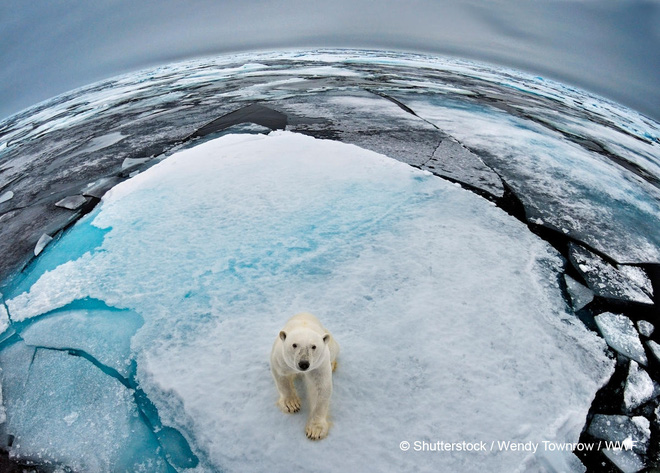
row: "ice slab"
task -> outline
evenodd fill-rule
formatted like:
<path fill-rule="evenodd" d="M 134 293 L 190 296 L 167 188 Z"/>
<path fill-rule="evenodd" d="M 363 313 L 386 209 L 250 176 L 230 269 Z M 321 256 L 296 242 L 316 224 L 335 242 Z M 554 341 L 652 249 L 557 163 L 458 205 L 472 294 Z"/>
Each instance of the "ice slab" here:
<path fill-rule="evenodd" d="M 647 365 L 647 358 L 637 332 L 631 320 L 627 317 L 621 314 L 615 314 L 607 312 L 595 317 L 595 321 L 604 338 L 609 346 L 618 352 L 643 365 Z"/>
<path fill-rule="evenodd" d="M 9 328 L 10 324 L 9 316 L 3 300 L 1 294 L 0 296 L 0 334 L 2 334 Z"/>
<path fill-rule="evenodd" d="M 650 340 L 646 342 L 647 347 L 650 349 L 656 360 L 656 361 L 660 362 L 660 344 L 652 340 Z"/>
<path fill-rule="evenodd" d="M 580 310 L 590 303 L 594 297 L 593 291 L 578 282 L 567 274 L 564 274 L 564 277 L 573 308 L 576 311 Z"/>
<path fill-rule="evenodd" d="M 653 381 L 646 371 L 640 367 L 635 361 L 631 361 L 629 367 L 629 371 L 625 386 L 624 395 L 624 407 L 628 410 L 632 410 L 650 400 L 654 395 L 655 387 Z"/>
<path fill-rule="evenodd" d="M 34 249 L 34 255 L 37 256 L 41 253 L 44 249 L 53 239 L 50 235 L 46 234 L 42 234 L 42 235 L 37 242 Z"/>
<path fill-rule="evenodd" d="M 649 420 L 641 416 L 630 417 L 621 415 L 613 415 L 595 414 L 587 431 L 591 435 L 595 438 L 613 442 L 619 442 L 637 453 L 645 454 L 649 445 L 650 435 L 650 425 Z"/>
<path fill-rule="evenodd" d="M 74 471 L 98 472 L 119 471 L 152 472 L 168 472 L 168 466 L 151 431 L 145 426 L 136 409 L 132 392 L 114 378 L 106 374 L 87 360 L 61 351 L 31 348 L 20 341 L 0 351 L 4 400 L 7 416 L 4 432 L 15 437 L 13 443 L 9 448 L 10 456 L 19 460 L 68 466 Z"/>
<path fill-rule="evenodd" d="M 596 414 L 593 419 L 588 429 L 588 433 L 596 438 L 610 443 L 603 444 L 601 450 L 621 471 L 634 473 L 644 468 L 645 464 L 640 454 L 645 454 L 649 445 L 650 435 L 649 420 L 641 416 L 633 417 Z"/>
<path fill-rule="evenodd" d="M 132 361 L 130 343 L 132 337 L 143 323 L 141 317 L 132 311 L 122 310 L 115 310 L 109 308 L 99 301 L 80 301 L 83 303 L 73 304 L 96 308 L 62 310 L 41 318 L 35 321 L 21 331 L 21 336 L 28 345 L 55 348 L 80 350 L 90 355 L 103 364 L 114 369 L 125 378 L 129 378 L 132 373 Z"/>
<path fill-rule="evenodd" d="M 122 170 L 123 170 L 139 165 L 143 164 L 149 161 L 152 158 L 125 158 L 123 162 L 122 163 Z"/>
<path fill-rule="evenodd" d="M 596 254 L 579 245 L 569 243 L 569 257 L 571 261 L 593 291 L 602 297 L 647 304 L 653 304 L 652 296 L 653 292 L 651 281 L 642 268 L 627 266 L 615 267 Z"/>
<path fill-rule="evenodd" d="M 57 206 L 71 210 L 76 210 L 83 206 L 88 200 L 87 198 L 81 195 L 75 195 L 73 196 L 69 196 L 55 203 Z"/>
<path fill-rule="evenodd" d="M 42 274 L 29 289 L 7 301 L 13 317 L 26 320 L 88 296 L 139 313 L 145 321 L 131 341 L 138 365 L 137 381 L 159 410 L 163 424 L 181 430 L 200 457 L 200 468 L 228 471 L 265 471 L 278 464 L 301 470 L 323 457 L 325 470 L 512 471 L 531 460 L 529 452 L 496 452 L 475 460 L 459 451 L 440 456 L 403 452 L 397 447 L 402 440 L 492 441 L 497 440 L 577 442 L 595 393 L 613 372 L 602 339 L 587 330 L 566 308 L 557 279 L 563 265 L 559 255 L 518 221 L 480 197 L 412 167 L 358 147 L 286 132 L 267 135 L 228 135 L 178 153 L 109 191 L 92 223 L 107 232 L 98 251 L 84 253 Z M 316 313 L 343 345 L 332 401 L 333 428 L 325 441 L 313 444 L 304 437 L 304 416 L 284 416 L 275 406 L 276 394 L 268 366 L 269 348 L 285 320 L 302 309 Z"/>
<path fill-rule="evenodd" d="M 646 337 L 650 337 L 653 334 L 654 330 L 654 326 L 653 324 L 649 322 L 644 320 L 641 320 L 637 322 L 637 327 L 640 334 Z"/>
<path fill-rule="evenodd" d="M 14 195 L 13 191 L 7 191 L 0 195 L 0 204 L 6 202 L 10 200 L 14 197 Z"/>
<path fill-rule="evenodd" d="M 422 165 L 422 169 L 427 169 L 437 175 L 450 178 L 467 184 L 497 197 L 503 197 L 504 189 L 501 180 L 497 174 L 483 162 L 480 158 L 454 139 L 449 137 L 443 140 L 438 146 L 429 160 Z"/>

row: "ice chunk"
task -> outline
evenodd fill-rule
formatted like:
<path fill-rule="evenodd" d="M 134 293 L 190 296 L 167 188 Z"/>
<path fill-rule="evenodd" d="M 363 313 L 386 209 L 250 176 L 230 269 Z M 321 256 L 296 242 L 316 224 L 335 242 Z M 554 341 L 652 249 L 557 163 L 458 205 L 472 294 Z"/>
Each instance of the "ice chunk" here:
<path fill-rule="evenodd" d="M 640 334 L 646 337 L 650 337 L 653 334 L 654 330 L 654 325 L 649 322 L 644 320 L 641 320 L 637 322 L 637 327 Z"/>
<path fill-rule="evenodd" d="M 615 267 L 582 246 L 570 242 L 569 247 L 569 257 L 576 268 L 584 278 L 591 289 L 600 296 L 608 298 L 650 304 L 654 303 L 650 296 L 654 293 L 650 280 L 641 268 L 626 266 Z"/>
<path fill-rule="evenodd" d="M 130 343 L 137 360 L 137 382 L 156 406 L 164 427 L 175 427 L 192 442 L 209 471 L 264 471 L 264 465 L 287 464 L 293 470 L 306 468 L 322 457 L 329 471 L 395 470 L 400 471 L 515 471 L 530 457 L 530 452 L 500 452 L 466 465 L 465 451 L 441 455 L 415 455 L 396 448 L 403 439 L 443 438 L 458 442 L 513 438 L 523 441 L 577 442 L 595 393 L 611 375 L 613 361 L 607 358 L 605 341 L 585 328 L 566 308 L 558 280 L 563 264 L 559 254 L 523 224 L 481 198 L 409 166 L 355 146 L 281 131 L 266 135 L 228 135 L 179 152 L 107 193 L 92 224 L 108 231 L 97 251 L 84 253 L 42 274 L 33 285 L 7 302 L 14 319 L 24 321 L 88 296 L 139 313 L 145 321 Z M 305 439 L 303 416 L 284 416 L 274 405 L 276 393 L 268 368 L 268 350 L 285 319 L 302 309 L 315 312 L 345 348 L 334 381 L 332 411 L 334 426 L 327 440 L 314 445 Z M 565 465 L 572 461 L 572 452 L 564 452 Z M 80 239 L 91 238 L 87 232 L 78 232 Z"/>
<path fill-rule="evenodd" d="M 9 328 L 10 324 L 9 316 L 1 294 L 0 295 L 0 334 L 2 334 Z"/>
<path fill-rule="evenodd" d="M 28 345 L 55 348 L 80 350 L 90 355 L 103 364 L 116 370 L 121 376 L 128 378 L 131 374 L 131 364 L 132 360 L 130 346 L 131 338 L 143 323 L 141 317 L 132 311 L 122 310 L 114 310 L 99 302 L 95 304 L 91 301 L 84 301 L 87 306 L 96 305 L 95 309 L 78 309 L 62 310 L 36 320 L 21 331 L 21 336 Z"/>
<path fill-rule="evenodd" d="M 609 346 L 618 352 L 638 362 L 643 365 L 647 365 L 647 358 L 637 332 L 631 320 L 627 317 L 621 314 L 615 314 L 607 312 L 595 317 L 596 324 Z"/>
<path fill-rule="evenodd" d="M 124 170 L 147 162 L 152 158 L 125 158 L 122 164 L 122 170 Z"/>
<path fill-rule="evenodd" d="M 630 363 L 628 376 L 626 382 L 624 394 L 624 405 L 627 410 L 632 410 L 651 399 L 654 394 L 654 384 L 651 378 L 645 370 L 641 368 L 635 361 L 631 361 Z"/>
<path fill-rule="evenodd" d="M 660 344 L 659 344 L 652 340 L 650 340 L 646 342 L 647 347 L 649 348 L 654 356 L 659 363 L 660 361 Z"/>
<path fill-rule="evenodd" d="M 117 184 L 123 180 L 117 177 L 106 177 L 108 178 L 103 178 L 89 184 L 87 186 L 83 191 L 83 195 L 93 197 L 100 199 L 106 192 Z"/>
<path fill-rule="evenodd" d="M 15 436 L 13 443 L 9 449 L 11 456 L 24 461 L 46 462 L 56 465 L 65 465 L 76 471 L 103 472 L 108 471 L 167 472 L 167 464 L 159 450 L 159 446 L 153 434 L 142 421 L 136 409 L 132 392 L 116 379 L 106 374 L 87 360 L 61 351 L 30 348 L 20 341 L 0 351 L 0 365 L 2 369 L 2 383 L 7 417 L 4 429 L 7 434 Z"/>
<path fill-rule="evenodd" d="M 6 202 L 10 200 L 14 197 L 14 195 L 13 191 L 7 191 L 0 195 L 0 204 Z"/>
<path fill-rule="evenodd" d="M 613 415 L 595 414 L 588 428 L 587 432 L 594 437 L 600 439 L 610 442 L 619 442 L 620 446 L 630 447 L 630 450 L 641 454 L 645 454 L 649 446 L 650 434 L 650 425 L 649 420 L 641 416 L 630 417 L 621 415 Z"/>
<path fill-rule="evenodd" d="M 72 210 L 75 210 L 83 206 L 88 200 L 87 198 L 81 195 L 75 195 L 73 196 L 69 196 L 62 199 L 55 204 L 56 206 Z"/>
<path fill-rule="evenodd" d="M 44 249 L 53 239 L 50 235 L 46 234 L 42 234 L 34 248 L 34 255 L 37 256 L 41 253 Z"/>
<path fill-rule="evenodd" d="M 573 308 L 576 311 L 580 310 L 592 301 L 594 297 L 593 291 L 581 284 L 565 273 L 564 277 Z"/>
<path fill-rule="evenodd" d="M 624 449 L 603 449 L 602 451 L 609 460 L 616 465 L 622 473 L 637 473 L 646 467 L 645 463 L 639 455 L 632 451 Z"/>

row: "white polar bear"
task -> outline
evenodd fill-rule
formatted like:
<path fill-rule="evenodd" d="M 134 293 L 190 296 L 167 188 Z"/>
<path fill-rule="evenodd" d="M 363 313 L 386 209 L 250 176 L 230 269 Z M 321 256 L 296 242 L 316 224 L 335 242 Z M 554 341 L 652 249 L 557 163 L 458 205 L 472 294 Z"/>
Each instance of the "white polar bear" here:
<path fill-rule="evenodd" d="M 324 328 L 316 317 L 308 313 L 301 313 L 291 317 L 275 340 L 271 354 L 271 371 L 279 393 L 278 405 L 284 413 L 297 413 L 302 405 L 294 385 L 294 378 L 299 375 L 303 377 L 307 393 L 307 398 L 310 403 L 310 411 L 305 431 L 308 439 L 319 440 L 327 436 L 329 428 L 328 414 L 330 398 L 332 393 L 332 373 L 336 367 L 336 358 L 339 352 L 339 345 L 328 331 Z"/>

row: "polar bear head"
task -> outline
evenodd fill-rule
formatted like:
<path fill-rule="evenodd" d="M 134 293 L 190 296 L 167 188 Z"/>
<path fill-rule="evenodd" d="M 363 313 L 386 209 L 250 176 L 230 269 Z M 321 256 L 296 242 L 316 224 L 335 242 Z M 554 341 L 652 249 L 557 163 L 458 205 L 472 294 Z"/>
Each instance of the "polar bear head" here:
<path fill-rule="evenodd" d="M 279 334 L 283 347 L 283 357 L 286 364 L 291 368 L 297 371 L 303 372 L 315 369 L 329 356 L 328 342 L 330 341 L 330 334 L 321 335 L 313 330 L 300 329 L 289 332 L 281 331 Z"/>

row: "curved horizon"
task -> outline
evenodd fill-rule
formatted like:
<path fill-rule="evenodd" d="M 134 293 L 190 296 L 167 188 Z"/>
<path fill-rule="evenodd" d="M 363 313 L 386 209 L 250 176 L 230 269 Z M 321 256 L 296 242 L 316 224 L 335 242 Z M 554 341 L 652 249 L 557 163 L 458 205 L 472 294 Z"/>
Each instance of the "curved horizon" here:
<path fill-rule="evenodd" d="M 196 58 L 250 52 L 316 49 L 372 49 L 456 57 L 512 68 L 575 86 L 624 105 L 656 120 L 660 120 L 660 27 L 660 2 L 653 0 L 615 1 L 606 4 L 580 0 L 542 0 L 531 2 L 496 0 L 486 2 L 446 0 L 438 2 L 420 0 L 406 6 L 392 0 L 375 4 L 367 0 L 340 1 L 315 5 L 299 0 L 248 4 L 232 1 L 218 3 L 202 0 L 187 4 L 170 1 L 162 2 L 157 10 L 144 5 L 118 0 L 97 5 L 82 3 L 35 5 L 12 1 L 0 22 L 0 43 L 7 45 L 0 53 L 3 68 L 0 74 L 0 120 L 53 97 L 98 81 L 134 71 Z"/>

